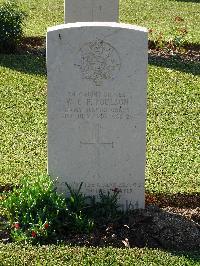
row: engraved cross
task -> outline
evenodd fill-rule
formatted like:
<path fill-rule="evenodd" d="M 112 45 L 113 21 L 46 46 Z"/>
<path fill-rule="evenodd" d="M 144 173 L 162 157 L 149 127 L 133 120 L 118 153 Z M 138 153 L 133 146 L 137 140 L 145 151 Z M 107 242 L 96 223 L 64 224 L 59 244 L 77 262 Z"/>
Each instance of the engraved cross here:
<path fill-rule="evenodd" d="M 94 137 L 94 141 L 89 142 L 81 141 L 80 142 L 81 145 L 88 145 L 94 147 L 95 149 L 94 163 L 96 166 L 96 173 L 99 177 L 102 169 L 101 164 L 100 147 L 105 146 L 111 146 L 111 148 L 114 148 L 114 142 L 107 142 L 101 141 L 100 134 L 101 136 L 101 128 L 102 130 L 101 124 L 96 124 L 93 132 L 92 133 Z"/>
<path fill-rule="evenodd" d="M 86 142 L 80 141 L 80 144 L 85 145 L 97 145 L 95 146 L 104 145 L 111 145 L 112 148 L 114 148 L 114 142 L 102 142 L 100 139 L 101 125 L 99 124 L 98 123 L 95 127 L 94 138 L 95 136 L 95 141 L 93 142 Z"/>

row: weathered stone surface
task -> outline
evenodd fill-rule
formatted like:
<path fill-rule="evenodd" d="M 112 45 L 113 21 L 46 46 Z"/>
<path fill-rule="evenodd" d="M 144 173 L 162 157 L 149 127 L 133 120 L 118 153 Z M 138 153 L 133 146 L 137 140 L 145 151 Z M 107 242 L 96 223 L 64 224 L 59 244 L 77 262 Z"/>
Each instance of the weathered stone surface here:
<path fill-rule="evenodd" d="M 75 23 L 49 28 L 47 36 L 48 99 L 48 173 L 54 177 L 58 177 L 58 191 L 66 192 L 65 181 L 74 187 L 78 187 L 84 181 L 83 192 L 88 195 L 98 195 L 100 189 L 106 192 L 116 188 L 120 190 L 120 202 L 123 208 L 144 208 L 144 185 L 146 118 L 146 89 L 147 67 L 147 31 L 143 28 L 129 25 L 114 23 L 91 23 Z"/>
<path fill-rule="evenodd" d="M 118 22 L 119 12 L 119 0 L 65 0 L 65 23 L 76 22 L 85 22 L 96 21 L 101 22 L 105 21 L 110 22 Z"/>

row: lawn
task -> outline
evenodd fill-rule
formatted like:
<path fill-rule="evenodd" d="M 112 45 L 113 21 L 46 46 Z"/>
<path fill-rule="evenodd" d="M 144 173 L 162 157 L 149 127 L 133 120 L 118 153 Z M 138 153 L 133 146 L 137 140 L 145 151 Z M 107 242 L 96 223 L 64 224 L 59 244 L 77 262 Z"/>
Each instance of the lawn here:
<path fill-rule="evenodd" d="M 158 250 L 140 249 L 123 249 L 103 248 L 105 249 L 70 247 L 62 246 L 48 246 L 38 247 L 13 245 L 15 244 L 3 245 L 0 244 L 1 253 L 0 254 L 0 258 L 2 262 L 2 266 L 14 265 L 17 266 L 25 265 L 50 266 L 60 265 L 73 266 L 80 265 L 87 266 L 91 265 L 100 266 L 106 266 L 110 265 L 115 266 L 119 265 L 124 266 L 151 266 L 157 265 L 162 266 L 189 266 L 200 265 L 199 257 L 197 253 L 179 254 L 181 253 L 170 253 Z"/>
<path fill-rule="evenodd" d="M 166 41 L 172 38 L 174 38 L 181 35 L 181 30 L 186 29 L 187 33 L 184 39 L 191 43 L 200 43 L 200 9 L 199 0 L 133 0 L 120 0 L 120 22 L 140 25 L 152 30 L 153 31 L 149 38 L 156 39 L 161 33 Z M 50 0 L 36 0 L 32 1 L 28 0 L 17 0 L 28 13 L 28 17 L 25 28 L 25 34 L 28 36 L 45 36 L 47 27 L 63 23 L 64 19 L 64 0 L 56 0 L 58 1 Z M 1 4 L 4 0 L 0 0 Z"/>
<path fill-rule="evenodd" d="M 200 192 L 200 151 L 198 146 L 200 137 L 199 131 L 200 73 L 200 64 L 196 62 L 183 62 L 177 59 L 154 60 L 150 58 L 149 62 L 148 85 L 147 149 L 146 182 L 146 191 L 153 193 L 175 194 L 180 192 L 185 193 L 193 193 Z M 47 128 L 46 105 L 47 87 L 45 63 L 45 58 L 41 56 L 29 55 L 8 55 L 0 54 L 0 157 L 1 161 L 0 168 L 0 186 L 18 184 L 22 175 L 31 178 L 39 174 L 46 173 L 47 149 Z M 49 246 L 36 248 L 31 246 L 20 247 L 15 244 L 4 245 L 0 244 L 0 265 L 92 265 L 132 265 L 200 265 L 200 259 L 197 254 L 177 254 L 158 250 L 142 249 L 123 250 L 119 249 L 98 249 L 72 248 L 65 246 Z M 200 3 L 196 0 L 191 1 L 169 0 L 120 0 L 120 22 L 142 25 L 153 30 L 149 37 L 156 40 L 161 32 L 164 39 L 174 38 L 180 34 L 180 29 L 187 28 L 187 34 L 183 37 L 190 43 L 200 43 Z M 63 0 L 54 1 L 50 0 L 34 1 L 21 0 L 22 7 L 29 13 L 24 29 L 26 36 L 44 36 L 47 27 L 63 22 Z M 176 17 L 182 17 L 178 23 Z"/>
<path fill-rule="evenodd" d="M 149 37 L 156 40 L 161 33 L 165 40 L 173 39 L 180 34 L 181 29 L 186 29 L 188 33 L 186 34 L 185 38 L 188 42 L 193 43 L 199 43 L 200 39 L 200 9 L 199 0 L 192 0 L 194 1 L 186 0 L 121 0 L 120 11 L 120 21 L 122 22 L 141 25 L 153 30 L 152 35 Z M 181 17 L 180 22 L 178 17 Z"/>
<path fill-rule="evenodd" d="M 146 189 L 151 192 L 177 193 L 178 192 L 200 192 L 199 162 L 198 135 L 199 119 L 198 112 L 200 81 L 198 75 L 156 66 L 152 63 L 149 67 L 148 94 L 147 148 Z M 46 173 L 46 167 L 47 156 L 46 145 L 46 137 L 47 133 L 46 124 L 46 101 L 47 89 L 45 67 L 45 58 L 32 56 L 20 55 L 0 55 L 1 67 L 0 65 L 1 77 L 0 83 L 1 89 L 1 104 L 0 108 L 1 126 L 1 157 L 1 171 L 0 184 L 17 183 L 22 176 L 27 175 L 32 176 L 38 173 Z"/>

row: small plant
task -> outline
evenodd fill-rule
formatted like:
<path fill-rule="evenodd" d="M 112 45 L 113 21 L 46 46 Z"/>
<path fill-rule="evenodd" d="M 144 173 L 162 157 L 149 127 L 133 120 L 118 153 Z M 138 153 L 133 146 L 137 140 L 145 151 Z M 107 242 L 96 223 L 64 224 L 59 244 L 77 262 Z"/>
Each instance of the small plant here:
<path fill-rule="evenodd" d="M 94 211 L 95 209 L 95 217 L 99 217 L 100 218 L 100 222 L 108 223 L 115 220 L 119 218 L 119 208 L 118 201 L 119 195 L 121 192 L 121 190 L 117 188 L 115 188 L 105 193 L 104 194 L 102 190 L 99 191 L 99 194 L 100 200 L 95 202 L 94 207 L 95 205 Z"/>
<path fill-rule="evenodd" d="M 19 6 L 13 1 L 6 1 L 0 8 L 0 52 L 8 52 L 10 53 L 15 51 L 18 43 L 19 43 L 23 35 L 22 25 L 24 20 L 26 16 L 25 12 L 21 10 Z"/>
<path fill-rule="evenodd" d="M 66 185 L 70 193 L 70 196 L 66 198 L 67 205 L 69 212 L 69 223 L 68 227 L 71 231 L 80 232 L 84 232 L 89 233 L 93 230 L 94 226 L 94 222 L 93 218 L 89 216 L 87 211 L 89 207 L 88 202 L 87 204 L 88 198 L 80 192 L 83 184 L 83 182 L 82 182 L 77 190 L 73 189 L 72 188 L 67 182 Z"/>
<path fill-rule="evenodd" d="M 48 176 L 40 176 L 32 180 L 24 178 L 21 183 L 21 187 L 15 189 L 6 196 L 2 204 L 6 211 L 6 215 L 8 220 L 8 224 L 10 229 L 13 240 L 18 241 L 23 241 L 27 242 L 30 241 L 33 243 L 37 242 L 41 242 L 57 233 L 68 214 L 65 199 L 56 193 L 54 187 L 53 180 L 52 182 Z"/>
<path fill-rule="evenodd" d="M 102 223 L 105 225 L 119 218 L 118 203 L 118 197 L 120 190 L 116 188 L 104 194 L 101 189 L 99 193 L 100 200 L 96 201 L 95 197 L 89 197 L 81 194 L 82 182 L 77 190 L 75 190 L 66 183 L 70 193 L 69 197 L 65 198 L 57 193 L 54 187 L 54 183 L 49 176 L 40 176 L 33 179 L 27 178 L 22 179 L 20 187 L 16 188 L 11 192 L 3 194 L 3 199 L 2 203 L 7 220 L 7 227 L 13 240 L 18 242 L 45 243 L 51 239 L 53 240 L 58 239 L 61 235 L 69 233 L 91 233 L 94 229 L 94 227 Z"/>
<path fill-rule="evenodd" d="M 156 39 L 155 44 L 157 49 L 164 49 L 166 45 L 166 41 L 164 40 L 163 33 L 160 32 Z"/>
<path fill-rule="evenodd" d="M 88 233 L 92 231 L 96 225 L 102 224 L 102 223 L 106 224 L 119 218 L 118 201 L 119 194 L 121 191 L 117 188 L 111 190 L 104 194 L 102 190 L 99 191 L 99 201 L 96 200 L 95 196 L 86 196 L 81 193 L 81 189 L 83 184 L 82 182 L 77 190 L 72 189 L 68 184 L 66 184 L 68 188 L 70 193 L 70 197 L 66 199 L 69 212 L 70 220 L 68 227 L 71 231 Z"/>
<path fill-rule="evenodd" d="M 161 50 L 169 52 L 172 52 L 177 51 L 183 53 L 185 52 L 184 45 L 187 43 L 186 38 L 188 31 L 185 23 L 183 18 L 179 16 L 176 16 L 174 20 L 174 23 L 170 31 L 170 37 L 167 39 L 162 32 L 157 33 L 154 29 L 150 29 L 149 31 L 149 35 L 152 37 L 150 38 L 155 40 L 153 44 L 153 49 Z M 152 42 L 151 45 L 152 47 Z"/>
<path fill-rule="evenodd" d="M 84 195 L 80 192 L 83 184 L 83 182 L 82 181 L 78 189 L 79 190 L 75 190 L 67 183 L 65 183 L 70 193 L 70 197 L 66 199 L 67 201 L 67 205 L 70 211 L 73 212 L 77 212 L 75 213 L 82 211 L 85 207 L 86 203 L 85 202 L 86 199 Z"/>
<path fill-rule="evenodd" d="M 88 214 L 84 214 L 84 213 L 80 211 L 76 213 L 74 212 L 72 212 L 68 215 L 70 215 L 70 222 L 68 226 L 71 232 L 82 233 L 91 233 L 93 231 L 95 224 L 93 217 L 89 217 Z"/>
<path fill-rule="evenodd" d="M 186 26 L 184 23 L 184 19 L 179 16 L 176 16 L 174 20 L 174 26 L 172 27 L 172 31 L 171 33 L 172 37 L 168 40 L 168 44 L 169 48 L 174 49 L 172 50 L 184 51 L 183 46 L 185 45 L 186 41 L 186 37 L 188 33 Z"/>

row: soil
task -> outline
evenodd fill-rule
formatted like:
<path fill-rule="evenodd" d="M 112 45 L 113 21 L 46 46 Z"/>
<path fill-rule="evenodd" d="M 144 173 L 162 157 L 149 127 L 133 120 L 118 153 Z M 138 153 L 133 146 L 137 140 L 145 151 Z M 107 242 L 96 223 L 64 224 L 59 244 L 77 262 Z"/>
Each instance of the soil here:
<path fill-rule="evenodd" d="M 154 58 L 171 59 L 176 58 L 182 61 L 187 62 L 200 62 L 200 45 L 198 44 L 186 44 L 182 46 L 178 47 L 174 46 L 170 43 L 166 43 L 165 47 L 160 48 L 159 46 L 158 48 L 156 42 L 152 41 L 149 40 L 148 46 L 149 48 L 149 54 L 150 58 Z"/>
<path fill-rule="evenodd" d="M 66 244 L 84 246 L 104 247 L 111 246 L 119 248 L 147 247 L 154 248 L 159 248 L 178 251 L 200 250 L 200 192 L 199 194 L 187 195 L 179 194 L 172 196 L 146 194 L 146 208 L 143 210 L 135 210 L 131 211 L 116 221 L 105 224 L 104 223 L 98 224 L 95 230 L 92 234 L 67 234 L 63 232 L 61 237 L 58 237 L 55 241 L 60 241 Z M 9 232 L 5 230 L 0 230 L 0 241 L 4 243 L 11 242 Z M 5 222 L 5 218 L 0 217 L 0 223 L 3 224 Z"/>
<path fill-rule="evenodd" d="M 65 243 L 73 245 L 104 247 L 111 246 L 119 248 L 128 247 L 126 248 L 141 247 L 159 248 L 179 251 L 200 250 L 200 224 L 189 218 L 192 216 L 200 220 L 200 208 L 192 209 L 183 209 L 167 207 L 168 208 L 159 208 L 156 206 L 147 206 L 145 210 L 137 210 L 133 211 L 122 221 L 108 224 L 100 227 L 91 235 L 70 235 L 64 239 Z"/>
<path fill-rule="evenodd" d="M 200 62 L 200 45 L 198 44 L 186 44 L 180 47 L 177 47 L 172 44 L 174 43 L 167 43 L 166 42 L 165 47 L 159 47 L 159 45 L 155 42 L 151 40 L 150 39 L 148 44 L 149 50 L 149 56 L 152 58 L 159 58 L 157 57 L 168 59 L 173 58 L 177 58 L 184 61 L 191 62 Z M 27 37 L 22 39 L 22 41 L 16 52 L 22 54 L 32 54 L 45 56 L 46 54 L 46 42 L 45 37 Z"/>
<path fill-rule="evenodd" d="M 143 247 L 159 248 L 182 251 L 189 250 L 200 250 L 200 193 L 195 193 L 190 195 L 186 194 L 167 195 L 146 193 L 146 208 L 143 210 L 135 210 L 130 212 L 121 219 L 117 221 L 107 224 L 99 224 L 92 234 L 83 234 L 63 235 L 61 241 L 67 244 L 85 246 L 105 247 L 110 246 L 122 248 Z M 163 49 L 159 48 L 155 42 L 149 40 L 149 58 L 162 58 L 166 59 L 173 58 L 177 58 L 184 62 L 200 62 L 200 45 L 194 45 L 188 44 L 182 47 L 174 47 L 169 42 Z M 45 56 L 46 52 L 45 47 L 45 37 L 31 37 L 24 38 L 16 53 L 25 54 L 32 54 L 38 56 Z M 6 230 L 0 229 L 0 241 L 6 243 L 11 241 L 9 234 Z M 0 187 L 0 192 L 12 189 L 9 185 L 4 187 Z M 4 223 L 5 219 L 0 216 L 0 224 Z"/>

